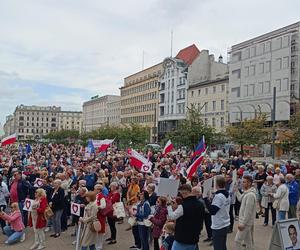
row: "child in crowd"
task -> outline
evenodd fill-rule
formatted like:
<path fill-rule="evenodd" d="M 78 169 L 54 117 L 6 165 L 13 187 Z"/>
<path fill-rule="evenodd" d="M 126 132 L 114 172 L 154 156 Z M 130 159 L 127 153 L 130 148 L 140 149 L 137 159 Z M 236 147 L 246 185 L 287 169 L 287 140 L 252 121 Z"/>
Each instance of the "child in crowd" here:
<path fill-rule="evenodd" d="M 173 243 L 175 238 L 174 236 L 175 230 L 175 223 L 171 222 L 167 222 L 164 226 L 163 232 L 164 230 L 164 236 L 162 238 L 162 244 L 160 250 L 171 250 L 172 248 Z"/>

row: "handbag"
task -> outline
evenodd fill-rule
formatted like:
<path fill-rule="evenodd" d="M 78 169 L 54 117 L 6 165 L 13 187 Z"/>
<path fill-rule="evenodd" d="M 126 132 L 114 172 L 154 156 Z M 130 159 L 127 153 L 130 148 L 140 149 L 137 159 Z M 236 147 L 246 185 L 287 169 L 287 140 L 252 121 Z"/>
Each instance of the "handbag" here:
<path fill-rule="evenodd" d="M 150 227 L 154 224 L 148 219 L 144 219 L 143 222 L 146 227 Z"/>
<path fill-rule="evenodd" d="M 102 209 L 99 210 L 99 214 L 103 216 L 107 216 L 109 213 L 113 212 L 113 207 L 112 203 L 110 199 L 106 199 L 106 207 Z"/>
<path fill-rule="evenodd" d="M 48 204 L 44 212 L 44 216 L 46 220 L 50 220 L 48 219 L 51 218 L 54 214 L 52 210 Z"/>
<path fill-rule="evenodd" d="M 285 191 L 285 193 L 278 199 L 274 200 L 273 204 L 272 205 L 273 208 L 277 210 L 279 210 L 281 201 L 282 199 L 285 195 L 287 191 Z"/>
<path fill-rule="evenodd" d="M 113 204 L 113 216 L 119 218 L 117 219 L 121 218 L 125 218 L 126 217 L 125 212 L 125 210 L 123 202 L 117 202 Z"/>
<path fill-rule="evenodd" d="M 136 218 L 134 217 L 129 217 L 128 222 L 129 225 L 132 226 L 136 225 Z"/>
<path fill-rule="evenodd" d="M 90 230 L 93 232 L 99 233 L 101 231 L 102 227 L 100 221 L 97 219 L 93 221 L 90 223 Z"/>

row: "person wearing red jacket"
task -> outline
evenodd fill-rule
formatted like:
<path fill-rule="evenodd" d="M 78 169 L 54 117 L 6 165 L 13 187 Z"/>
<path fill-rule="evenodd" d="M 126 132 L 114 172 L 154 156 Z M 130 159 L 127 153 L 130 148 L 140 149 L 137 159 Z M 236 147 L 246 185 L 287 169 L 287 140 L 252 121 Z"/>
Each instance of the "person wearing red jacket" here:
<path fill-rule="evenodd" d="M 105 240 L 110 242 L 109 243 L 109 245 L 118 243 L 117 242 L 116 239 L 117 230 L 116 229 L 116 222 L 117 218 L 113 215 L 113 211 L 111 211 L 107 216 L 107 221 L 109 225 L 111 234 L 111 237 Z M 114 204 L 117 202 L 120 202 L 121 197 L 119 192 L 118 189 L 118 185 L 116 182 L 112 182 L 110 185 L 110 192 L 107 198 L 108 199 L 110 199 L 111 203 Z"/>
<path fill-rule="evenodd" d="M 35 235 L 35 239 L 34 243 L 30 248 L 31 250 L 36 249 L 40 250 L 45 248 L 44 241 L 45 243 L 45 235 L 44 230 L 47 224 L 47 220 L 45 218 L 44 213 L 48 205 L 47 199 L 46 197 L 46 193 L 44 189 L 38 188 L 35 192 L 35 200 L 33 201 L 32 210 L 30 213 L 29 218 L 29 226 L 33 227 L 33 228 Z"/>

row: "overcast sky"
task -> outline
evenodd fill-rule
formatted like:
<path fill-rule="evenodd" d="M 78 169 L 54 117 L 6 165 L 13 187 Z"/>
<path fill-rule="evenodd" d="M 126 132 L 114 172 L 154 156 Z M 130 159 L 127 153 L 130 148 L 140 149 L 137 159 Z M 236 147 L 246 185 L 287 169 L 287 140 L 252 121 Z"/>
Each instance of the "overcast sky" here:
<path fill-rule="evenodd" d="M 253 0 L 249 1 L 231 0 L 125 0 L 118 1 L 82 0 L 2 0 L 0 4 L 0 123 L 5 122 L 5 116 L 13 112 L 15 107 L 20 104 L 31 105 L 60 105 L 65 110 L 81 110 L 82 102 L 97 94 L 119 94 L 119 89 L 122 85 L 124 77 L 140 70 L 142 66 L 142 54 L 145 50 L 145 67 L 158 63 L 170 54 L 170 31 L 174 31 L 174 54 L 182 48 L 194 43 L 201 49 L 208 49 L 218 57 L 221 53 L 226 59 L 227 55 L 227 48 L 234 44 L 300 20 L 300 0 Z"/>

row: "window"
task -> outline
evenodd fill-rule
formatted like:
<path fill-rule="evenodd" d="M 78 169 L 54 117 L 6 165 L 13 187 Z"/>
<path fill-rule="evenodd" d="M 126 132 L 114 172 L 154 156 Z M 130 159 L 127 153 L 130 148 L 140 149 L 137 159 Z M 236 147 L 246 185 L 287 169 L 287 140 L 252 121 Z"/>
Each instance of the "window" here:
<path fill-rule="evenodd" d="M 223 112 L 224 108 L 224 100 L 221 100 L 221 109 Z"/>
<path fill-rule="evenodd" d="M 241 51 L 237 52 L 232 54 L 232 61 L 235 62 L 242 60 L 241 59 Z"/>
<path fill-rule="evenodd" d="M 271 71 L 271 61 L 266 61 L 265 65 L 266 63 L 265 68 L 265 72 L 268 73 Z"/>
<path fill-rule="evenodd" d="M 262 74 L 264 73 L 264 63 L 260 63 L 259 66 L 259 72 L 257 73 Z"/>
<path fill-rule="evenodd" d="M 191 91 L 191 97 L 195 96 L 194 95 L 194 91 Z"/>
<path fill-rule="evenodd" d="M 205 125 L 208 125 L 208 118 L 205 118 L 204 121 Z"/>
<path fill-rule="evenodd" d="M 174 88 L 174 79 L 172 79 L 172 88 Z"/>
<path fill-rule="evenodd" d="M 255 65 L 251 65 L 250 68 L 250 70 L 249 75 L 254 76 L 255 74 Z"/>
<path fill-rule="evenodd" d="M 24 121 L 24 117 L 22 116 L 20 116 L 19 119 L 20 121 Z"/>
<path fill-rule="evenodd" d="M 200 96 L 201 92 L 201 90 L 198 90 L 198 96 Z"/>
<path fill-rule="evenodd" d="M 248 92 L 249 96 L 254 96 L 254 91 L 255 85 L 254 84 L 250 84 L 248 88 Z"/>
<path fill-rule="evenodd" d="M 270 52 L 271 48 L 271 41 L 267 41 L 269 42 L 266 42 L 265 47 L 265 52 Z"/>
<path fill-rule="evenodd" d="M 258 85 L 258 95 L 262 95 L 263 93 L 263 82 L 259 82 Z"/>
<path fill-rule="evenodd" d="M 246 66 L 245 69 L 245 76 L 248 77 L 249 75 L 249 66 Z"/>
<path fill-rule="evenodd" d="M 232 74 L 236 79 L 240 79 L 240 74 L 241 70 L 239 69 L 235 70 L 234 71 L 233 69 Z"/>
<path fill-rule="evenodd" d="M 277 44 L 276 49 L 281 49 L 282 47 L 282 39 L 280 36 L 278 39 L 277 37 L 276 46 Z"/>
<path fill-rule="evenodd" d="M 263 43 L 261 44 L 260 45 L 260 54 L 264 54 L 265 50 L 265 44 Z"/>
<path fill-rule="evenodd" d="M 231 89 L 232 96 L 233 98 L 236 97 L 240 97 L 240 87 L 236 87 Z"/>
<path fill-rule="evenodd" d="M 263 87 L 264 93 L 270 93 L 271 87 L 270 81 L 266 81 L 264 85 L 264 89 Z"/>
<path fill-rule="evenodd" d="M 171 114 L 173 114 L 173 105 L 171 105 Z"/>
<path fill-rule="evenodd" d="M 214 117 L 212 119 L 212 126 L 215 127 L 216 125 L 216 121 Z"/>
<path fill-rule="evenodd" d="M 287 69 L 289 66 L 289 57 L 287 56 L 288 57 L 284 57 L 282 63 L 282 67 L 283 69 Z"/>
<path fill-rule="evenodd" d="M 244 95 L 245 97 L 248 96 L 248 85 L 245 85 L 244 88 Z"/>
<path fill-rule="evenodd" d="M 250 56 L 252 57 L 256 56 L 256 47 L 251 47 L 251 52 Z"/>
<path fill-rule="evenodd" d="M 282 90 L 281 87 L 281 79 L 277 79 L 276 81 L 276 85 L 277 91 L 281 91 Z"/>
<path fill-rule="evenodd" d="M 216 86 L 214 86 L 213 89 L 213 93 L 216 93 Z"/>
<path fill-rule="evenodd" d="M 289 79 L 288 78 L 284 78 L 282 81 L 282 86 L 281 84 L 282 88 L 282 91 L 287 91 L 289 88 Z"/>
<path fill-rule="evenodd" d="M 205 93 L 207 96 L 208 92 L 208 88 L 205 88 Z"/>
<path fill-rule="evenodd" d="M 212 103 L 213 107 L 213 111 L 217 110 L 216 109 L 216 101 L 213 101 Z"/>
<path fill-rule="evenodd" d="M 248 47 L 244 52 L 244 59 L 248 59 L 250 56 L 250 50 Z"/>
<path fill-rule="evenodd" d="M 220 126 L 223 127 L 224 127 L 224 117 L 221 117 L 220 120 Z"/>
<path fill-rule="evenodd" d="M 221 85 L 221 92 L 224 92 L 225 90 L 225 85 Z"/>
<path fill-rule="evenodd" d="M 282 47 L 288 47 L 289 45 L 289 36 L 284 36 L 283 39 L 282 43 Z"/>
<path fill-rule="evenodd" d="M 205 107 L 205 112 L 208 112 L 208 103 L 206 101 L 204 105 Z"/>
<path fill-rule="evenodd" d="M 277 70 L 281 70 L 282 66 L 282 59 L 281 58 L 277 58 L 275 64 L 276 71 Z"/>

